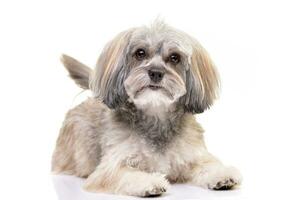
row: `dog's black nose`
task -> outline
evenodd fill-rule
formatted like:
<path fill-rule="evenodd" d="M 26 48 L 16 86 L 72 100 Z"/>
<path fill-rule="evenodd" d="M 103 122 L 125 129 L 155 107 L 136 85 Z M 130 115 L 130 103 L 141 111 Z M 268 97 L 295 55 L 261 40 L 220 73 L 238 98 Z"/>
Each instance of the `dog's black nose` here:
<path fill-rule="evenodd" d="M 154 83 L 158 83 L 159 82 L 163 79 L 164 73 L 164 72 L 158 69 L 152 69 L 148 71 L 148 74 L 150 78 Z"/>

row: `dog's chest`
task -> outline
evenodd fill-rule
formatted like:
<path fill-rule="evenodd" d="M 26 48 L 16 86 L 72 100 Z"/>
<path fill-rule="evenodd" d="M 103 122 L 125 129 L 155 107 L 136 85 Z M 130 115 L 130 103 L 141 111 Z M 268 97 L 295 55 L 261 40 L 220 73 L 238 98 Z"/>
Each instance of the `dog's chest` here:
<path fill-rule="evenodd" d="M 169 176 L 171 175 L 175 177 L 177 176 L 192 166 L 195 161 L 196 155 L 198 151 L 192 143 L 198 143 L 201 138 L 200 134 L 198 139 L 193 137 L 197 135 L 193 129 L 189 129 L 178 127 L 174 124 L 184 124 L 182 123 L 175 123 L 175 121 L 170 121 L 167 123 L 161 123 L 158 120 L 157 123 L 153 124 L 153 119 L 145 118 L 140 118 L 146 121 L 143 122 L 140 120 L 132 126 L 128 126 L 128 124 L 120 123 L 107 123 L 104 134 L 101 141 L 103 153 L 108 155 L 116 161 L 117 160 L 126 166 L 148 172 L 158 172 Z"/>
<path fill-rule="evenodd" d="M 154 149 L 147 145 L 140 143 L 135 152 L 134 152 L 127 158 L 126 163 L 129 167 L 136 168 L 143 171 L 150 172 L 158 172 L 163 174 L 175 176 L 179 176 L 183 171 L 190 167 L 194 159 L 187 151 L 187 147 L 184 143 L 184 141 L 176 141 L 166 147 L 163 152 L 152 150 Z"/>

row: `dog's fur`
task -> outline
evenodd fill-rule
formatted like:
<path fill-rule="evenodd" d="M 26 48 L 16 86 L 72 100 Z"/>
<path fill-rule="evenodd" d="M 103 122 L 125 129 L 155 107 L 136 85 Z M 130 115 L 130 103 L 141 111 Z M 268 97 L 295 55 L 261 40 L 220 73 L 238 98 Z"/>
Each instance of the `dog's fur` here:
<path fill-rule="evenodd" d="M 70 75 L 80 87 L 92 90 L 94 96 L 69 111 L 60 132 L 52 162 L 52 172 L 70 174 L 86 178 L 84 186 L 88 191 L 105 192 L 138 196 L 148 196 L 159 195 L 166 191 L 170 183 L 186 182 L 210 189 L 229 189 L 241 183 L 241 176 L 235 168 L 224 166 L 221 162 L 208 152 L 205 146 L 203 136 L 203 129 L 196 121 L 193 114 L 202 112 L 211 106 L 218 93 L 219 83 L 217 72 L 208 54 L 200 44 L 192 37 L 161 22 L 155 22 L 152 26 L 133 28 L 121 33 L 106 46 L 101 55 L 94 71 L 69 56 L 63 55 L 62 60 Z M 148 72 L 153 69 L 158 70 L 164 74 L 162 80 L 158 83 L 153 83 Z M 137 51 L 144 50 L 144 58 L 137 57 Z M 171 58 L 175 54 L 180 61 Z"/>

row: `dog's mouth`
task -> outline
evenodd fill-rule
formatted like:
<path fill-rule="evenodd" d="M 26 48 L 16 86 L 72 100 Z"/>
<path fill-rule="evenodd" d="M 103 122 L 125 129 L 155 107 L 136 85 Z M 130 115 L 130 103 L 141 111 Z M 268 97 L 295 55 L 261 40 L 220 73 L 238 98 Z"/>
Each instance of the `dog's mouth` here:
<path fill-rule="evenodd" d="M 146 87 L 150 88 L 148 89 L 154 90 L 165 89 L 161 86 L 157 85 L 150 85 Z"/>
<path fill-rule="evenodd" d="M 150 84 L 151 85 L 147 85 L 140 88 L 136 93 L 137 94 L 147 89 L 155 90 L 166 89 L 163 87 L 158 85 L 154 85 Z"/>
<path fill-rule="evenodd" d="M 137 91 L 135 95 L 136 98 L 139 94 L 147 89 L 149 89 L 155 91 L 161 90 L 161 92 L 162 92 L 171 99 L 173 99 L 173 96 L 171 92 L 169 91 L 164 87 L 163 86 L 150 84 L 151 85 L 147 85 L 142 87 L 138 90 Z"/>

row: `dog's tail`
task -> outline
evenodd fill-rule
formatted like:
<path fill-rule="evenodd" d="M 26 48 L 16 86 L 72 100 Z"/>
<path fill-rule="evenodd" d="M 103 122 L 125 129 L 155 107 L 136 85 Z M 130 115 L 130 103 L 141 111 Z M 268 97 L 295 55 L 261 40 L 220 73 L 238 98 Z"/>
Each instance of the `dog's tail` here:
<path fill-rule="evenodd" d="M 64 55 L 61 56 L 61 61 L 65 67 L 68 71 L 69 72 L 69 76 L 73 79 L 78 86 L 84 89 L 89 89 L 89 81 L 92 71 L 92 69 L 91 69 L 85 65 L 73 58 L 67 55 L 62 54 Z"/>

